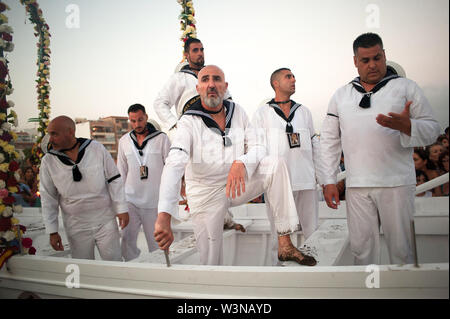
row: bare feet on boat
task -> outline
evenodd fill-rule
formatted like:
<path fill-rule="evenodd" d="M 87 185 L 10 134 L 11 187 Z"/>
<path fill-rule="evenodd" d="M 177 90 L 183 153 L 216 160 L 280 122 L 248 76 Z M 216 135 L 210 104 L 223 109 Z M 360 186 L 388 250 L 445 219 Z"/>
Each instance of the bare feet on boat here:
<path fill-rule="evenodd" d="M 230 224 L 224 223 L 224 229 L 235 229 L 237 231 L 246 232 L 246 230 L 244 226 L 240 224 L 236 223 L 232 223 L 230 226 Z"/>

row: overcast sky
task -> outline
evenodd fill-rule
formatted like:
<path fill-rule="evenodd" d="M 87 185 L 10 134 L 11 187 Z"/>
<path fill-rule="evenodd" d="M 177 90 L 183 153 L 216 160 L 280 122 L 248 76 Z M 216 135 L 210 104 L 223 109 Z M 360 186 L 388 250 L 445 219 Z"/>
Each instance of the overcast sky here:
<path fill-rule="evenodd" d="M 269 82 L 270 73 L 280 67 L 289 67 L 297 77 L 297 90 L 292 99 L 307 106 L 312 111 L 315 128 L 319 133 L 330 98 L 337 89 L 358 75 L 353 63 L 352 42 L 362 32 L 377 32 L 383 39 L 387 58 L 402 65 L 408 77 L 420 84 L 429 100 L 443 128 L 449 125 L 449 0 L 393 0 L 375 1 L 353 0 L 258 0 L 194 0 L 198 34 L 204 45 L 206 64 L 216 64 L 224 70 L 233 99 L 244 107 L 250 117 L 262 99 L 274 97 Z M 153 101 L 182 58 L 181 32 L 178 17 L 182 8 L 176 0 L 132 0 L 128 1 L 108 0 L 38 0 L 51 32 L 51 117 L 62 115 L 92 119 L 107 116 L 126 116 L 126 110 L 131 104 L 140 103 L 146 107 L 150 116 L 159 120 L 153 110 Z M 12 10 L 5 12 L 14 31 L 15 50 L 8 54 L 10 72 L 15 92 L 8 98 L 15 102 L 20 127 L 33 127 L 27 120 L 38 115 L 35 86 L 37 50 L 33 27 L 26 17 L 24 7 L 16 0 L 4 0 Z"/>

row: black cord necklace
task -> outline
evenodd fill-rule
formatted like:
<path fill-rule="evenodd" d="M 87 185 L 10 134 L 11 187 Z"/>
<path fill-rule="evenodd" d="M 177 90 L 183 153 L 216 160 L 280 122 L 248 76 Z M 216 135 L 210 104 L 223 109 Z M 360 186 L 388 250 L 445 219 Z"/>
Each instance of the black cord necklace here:
<path fill-rule="evenodd" d="M 290 102 L 292 101 L 289 100 L 285 101 L 274 101 L 275 104 L 285 104 Z"/>
<path fill-rule="evenodd" d="M 222 108 L 221 108 L 217 111 L 212 111 L 205 109 L 204 110 L 206 113 L 211 114 L 217 114 L 221 112 L 223 108 L 223 105 Z"/>
<path fill-rule="evenodd" d="M 67 149 L 60 150 L 60 152 L 65 152 L 73 150 L 78 144 L 78 141 L 76 141 L 74 145 L 71 147 Z"/>

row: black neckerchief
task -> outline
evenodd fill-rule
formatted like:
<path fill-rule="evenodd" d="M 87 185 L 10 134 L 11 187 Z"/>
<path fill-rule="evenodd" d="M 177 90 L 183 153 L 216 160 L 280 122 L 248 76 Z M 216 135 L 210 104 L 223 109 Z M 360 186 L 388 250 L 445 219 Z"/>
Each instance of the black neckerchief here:
<path fill-rule="evenodd" d="M 146 125 L 147 135 L 143 141 L 141 146 L 139 146 L 139 144 L 137 140 L 136 133 L 134 130 L 130 132 L 130 136 L 135 146 L 138 150 L 139 154 L 142 156 L 143 154 L 142 150 L 144 149 L 148 141 L 160 134 L 163 133 L 155 128 L 151 123 L 147 123 Z"/>
<path fill-rule="evenodd" d="M 196 78 L 198 78 L 197 75 L 190 66 L 188 63 L 187 65 L 183 66 L 180 70 L 179 72 L 181 72 L 193 75 Z"/>
<path fill-rule="evenodd" d="M 197 99 L 184 113 L 183 116 L 188 115 L 201 117 L 204 123 L 207 127 L 211 129 L 215 132 L 221 134 L 223 141 L 224 146 L 231 146 L 231 139 L 227 135 L 229 131 L 230 127 L 235 108 L 234 102 L 229 100 L 224 100 L 223 105 L 225 109 L 226 119 L 225 132 L 221 130 L 218 125 L 211 116 L 211 115 L 206 112 L 201 103 L 201 99 Z"/>
<path fill-rule="evenodd" d="M 48 153 L 58 157 L 59 160 L 64 164 L 72 167 L 73 179 L 77 182 L 81 180 L 82 178 L 81 172 L 80 172 L 78 167 L 77 164 L 79 164 L 83 157 L 85 153 L 85 151 L 87 147 L 92 141 L 93 140 L 81 138 L 77 138 L 77 143 L 79 143 L 80 147 L 79 146 L 77 158 L 75 162 L 67 155 L 64 153 L 60 151 L 55 150 L 51 148 L 48 151 Z"/>
<path fill-rule="evenodd" d="M 297 104 L 295 101 L 291 100 L 291 106 L 289 116 L 287 119 L 282 109 L 279 106 L 279 105 L 275 103 L 274 99 L 270 100 L 272 101 L 267 102 L 268 105 L 272 107 L 277 114 L 284 120 L 287 122 L 286 127 L 286 133 L 293 133 L 293 128 L 291 122 L 295 115 L 295 111 L 300 107 L 302 106 L 301 104 Z"/>
<path fill-rule="evenodd" d="M 374 94 L 383 87 L 391 80 L 399 77 L 398 75 L 393 72 L 389 69 L 388 68 L 385 77 L 375 85 L 375 87 L 369 92 L 368 93 L 360 83 L 360 77 L 356 77 L 355 79 L 350 82 L 353 86 L 358 92 L 363 93 L 363 97 L 358 105 L 363 108 L 370 108 L 371 106 L 371 102 L 370 98 L 372 94 Z"/>

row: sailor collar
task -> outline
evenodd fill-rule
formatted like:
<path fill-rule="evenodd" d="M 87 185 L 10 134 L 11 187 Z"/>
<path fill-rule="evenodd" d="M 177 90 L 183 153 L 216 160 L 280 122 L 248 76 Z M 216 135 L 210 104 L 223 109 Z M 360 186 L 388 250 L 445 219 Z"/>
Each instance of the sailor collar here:
<path fill-rule="evenodd" d="M 394 79 L 399 78 L 399 76 L 388 68 L 385 77 L 377 83 L 373 89 L 369 92 L 367 92 L 360 82 L 360 77 L 357 77 L 350 82 L 355 89 L 359 92 L 363 94 L 363 97 L 358 105 L 362 108 L 370 108 L 371 106 L 371 102 L 370 97 L 383 87 L 391 80 Z"/>
<path fill-rule="evenodd" d="M 197 75 L 192 69 L 188 63 L 187 65 L 183 66 L 180 70 L 179 72 L 190 74 L 194 76 L 196 78 L 198 78 Z"/>
<path fill-rule="evenodd" d="M 223 143 L 225 147 L 232 145 L 231 139 L 227 135 L 231 126 L 232 118 L 234 113 L 235 107 L 235 102 L 228 100 L 223 100 L 223 106 L 225 109 L 226 118 L 225 121 L 225 132 L 221 130 L 221 129 L 211 116 L 203 107 L 201 103 L 201 99 L 197 98 L 183 114 L 183 115 L 188 115 L 201 117 L 205 125 L 213 131 L 221 135 L 223 139 Z"/>
<path fill-rule="evenodd" d="M 299 104 L 292 100 L 290 100 L 291 104 L 290 112 L 288 117 L 287 118 L 282 110 L 279 106 L 280 105 L 276 104 L 274 99 L 270 100 L 272 101 L 267 102 L 268 105 L 273 108 L 273 109 L 281 118 L 287 122 L 286 127 L 286 133 L 293 133 L 293 128 L 291 122 L 295 115 L 295 111 L 303 105 Z"/>
<path fill-rule="evenodd" d="M 58 151 L 51 148 L 48 150 L 48 154 L 51 154 L 58 157 L 59 160 L 64 164 L 68 166 L 72 166 L 73 179 L 77 182 L 81 180 L 82 178 L 81 171 L 80 173 L 77 163 L 78 165 L 84 156 L 87 147 L 92 141 L 93 140 L 82 138 L 77 138 L 77 141 L 80 146 L 79 146 L 77 158 L 75 162 L 67 155 L 63 152 Z"/>
<path fill-rule="evenodd" d="M 162 133 L 163 133 L 155 128 L 152 124 L 147 122 L 146 127 L 148 132 L 147 135 L 143 141 L 141 146 L 139 146 L 139 144 L 137 140 L 136 134 L 134 130 L 129 133 L 131 139 L 141 155 L 142 151 L 145 147 L 148 141 Z"/>

